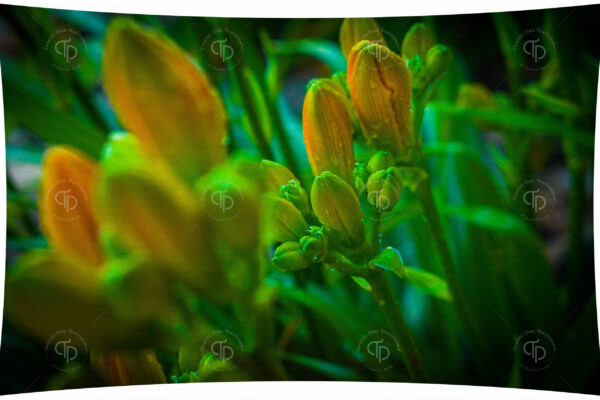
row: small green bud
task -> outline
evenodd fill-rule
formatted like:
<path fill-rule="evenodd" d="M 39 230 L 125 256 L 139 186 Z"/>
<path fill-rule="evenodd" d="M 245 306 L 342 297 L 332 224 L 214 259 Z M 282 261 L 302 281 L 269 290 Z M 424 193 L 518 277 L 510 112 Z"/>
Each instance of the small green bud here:
<path fill-rule="evenodd" d="M 429 77 L 431 83 L 442 76 L 451 64 L 453 56 L 451 51 L 446 45 L 438 44 L 429 49 L 426 56 L 426 70 Z"/>
<path fill-rule="evenodd" d="M 375 173 L 370 176 L 367 185 L 368 193 L 367 198 L 368 202 L 380 212 L 391 211 L 398 201 L 399 201 L 402 189 L 402 181 L 400 172 L 397 168 L 393 167 Z"/>
<path fill-rule="evenodd" d="M 327 254 L 328 239 L 324 232 L 323 228 L 317 227 L 311 227 L 310 232 L 311 235 L 302 237 L 300 241 L 301 252 L 309 258 L 313 262 L 318 262 L 323 260 Z"/>
<path fill-rule="evenodd" d="M 272 193 L 268 193 L 262 196 L 262 220 L 266 231 L 265 235 L 267 243 L 278 242 L 282 242 L 299 239 L 307 232 L 309 227 L 301 213 L 291 202 Z"/>
<path fill-rule="evenodd" d="M 360 208 L 358 198 L 352 187 L 339 177 L 330 172 L 326 171 L 315 179 L 311 191 L 311 198 L 314 212 L 322 223 L 326 226 L 348 238 L 352 244 L 359 244 L 363 242 L 364 238 L 364 227 L 362 223 L 363 214 Z"/>
<path fill-rule="evenodd" d="M 310 211 L 308 203 L 308 196 L 305 190 L 300 186 L 298 182 L 294 180 L 290 180 L 287 184 L 281 186 L 280 191 L 283 198 L 287 200 L 291 203 L 305 216 L 310 214 Z"/>
<path fill-rule="evenodd" d="M 392 154 L 386 151 L 380 151 L 371 157 L 367 164 L 367 168 L 370 173 L 373 173 L 390 168 L 395 166 L 395 162 L 394 158 Z"/>
<path fill-rule="evenodd" d="M 369 175 L 367 168 L 364 164 L 359 164 L 354 168 L 353 172 L 354 184 L 359 192 L 363 192 L 366 188 L 367 183 Z"/>
<path fill-rule="evenodd" d="M 409 60 L 419 55 L 423 60 L 429 49 L 436 44 L 433 33 L 429 27 L 423 23 L 415 23 L 409 30 L 405 36 L 402 45 L 402 55 L 405 59 Z"/>
<path fill-rule="evenodd" d="M 291 271 L 299 270 L 307 268 L 310 264 L 309 259 L 302 254 L 300 250 L 300 243 L 292 241 L 287 241 L 278 246 L 274 253 L 272 261 L 279 269 Z"/>

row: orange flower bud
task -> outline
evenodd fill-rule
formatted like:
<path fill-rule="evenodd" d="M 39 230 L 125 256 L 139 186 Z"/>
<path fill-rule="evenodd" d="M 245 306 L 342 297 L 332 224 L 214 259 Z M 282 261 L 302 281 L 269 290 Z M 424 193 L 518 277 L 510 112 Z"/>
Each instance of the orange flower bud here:
<path fill-rule="evenodd" d="M 313 172 L 315 177 L 325 171 L 330 171 L 341 177 L 347 182 L 352 183 L 352 173 L 354 166 L 354 155 L 352 137 L 353 127 L 347 106 L 346 93 L 340 85 L 331 79 L 320 79 L 311 82 L 304 101 L 303 114 L 303 131 L 305 145 Z"/>
<path fill-rule="evenodd" d="M 345 58 L 348 59 L 353 46 L 358 42 L 362 40 L 367 40 L 385 45 L 385 40 L 377 23 L 373 18 L 345 18 L 340 29 L 339 40 L 342 51 Z"/>
<path fill-rule="evenodd" d="M 91 202 L 93 198 L 92 185 L 96 172 L 96 167 L 91 159 L 76 150 L 59 147 L 53 147 L 46 153 L 43 164 L 43 172 L 38 201 L 39 205 L 41 228 L 51 245 L 58 249 L 80 257 L 95 265 L 102 264 L 103 255 L 98 242 L 98 227 L 97 222 L 92 212 Z"/>
<path fill-rule="evenodd" d="M 351 98 L 365 136 L 370 143 L 380 150 L 390 151 L 400 161 L 409 161 L 414 140 L 410 111 L 411 103 L 411 89 L 410 74 L 404 59 L 386 47 L 366 41 L 362 41 L 354 46 L 348 61 L 348 82 Z"/>
<path fill-rule="evenodd" d="M 178 46 L 159 34 L 142 28 L 131 21 L 118 19 L 109 25 L 104 46 L 103 67 L 103 79 L 107 94 L 121 123 L 138 138 L 144 150 L 164 161 L 186 180 L 191 181 L 225 160 L 226 150 L 223 143 L 227 132 L 227 118 L 225 108 L 219 94 L 207 77 Z"/>
<path fill-rule="evenodd" d="M 102 351 L 94 349 L 91 353 L 90 358 L 90 364 L 92 369 L 109 385 L 128 385 L 143 384 L 166 383 L 166 379 L 154 352 L 150 350 L 112 352 L 106 351 Z"/>

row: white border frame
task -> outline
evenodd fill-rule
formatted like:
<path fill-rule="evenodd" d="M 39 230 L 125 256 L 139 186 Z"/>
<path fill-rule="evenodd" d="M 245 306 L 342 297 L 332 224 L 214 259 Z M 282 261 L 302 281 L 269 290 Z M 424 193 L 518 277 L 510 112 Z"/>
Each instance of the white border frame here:
<path fill-rule="evenodd" d="M 384 17 L 439 15 L 481 13 L 579 6 L 598 3 L 583 1 L 561 0 L 457 0 L 450 2 L 442 0 L 420 0 L 416 1 L 396 0 L 308 0 L 264 0 L 253 2 L 241 0 L 171 0 L 167 1 L 149 0 L 130 0 L 125 3 L 119 0 L 8 0 L 7 4 L 35 7 L 132 14 L 185 15 L 233 17 L 297 18 Z M 103 399 L 112 397 L 138 399 L 163 399 L 170 396 L 179 399 L 253 399 L 268 400 L 297 399 L 348 399 L 423 399 L 442 398 L 446 400 L 479 399 L 579 399 L 596 398 L 587 395 L 519 389 L 472 386 L 394 383 L 330 382 L 241 382 L 237 383 L 203 383 L 179 385 L 154 385 L 72 390 L 19 394 L 17 399 Z M 5 138 L 3 133 L 0 139 L 0 262 L 6 263 L 6 183 Z M 597 240 L 600 218 L 597 212 L 600 199 L 594 195 L 594 235 Z M 0 70 L 0 132 L 4 132 L 4 123 L 1 74 Z M 0 272 L 0 310 L 3 310 L 5 267 Z M 599 186 L 598 165 L 597 161 L 594 166 L 594 189 Z M 600 269 L 596 261 L 595 269 L 596 291 L 600 285 Z M 595 161 L 600 157 L 600 139 L 596 134 Z M 600 243 L 595 239 L 594 248 L 596 259 L 600 254 Z M 596 111 L 596 127 L 600 122 L 600 112 Z M 600 320 L 600 301 L 597 296 L 598 319 Z M 0 317 L 0 336 L 2 325 Z"/>

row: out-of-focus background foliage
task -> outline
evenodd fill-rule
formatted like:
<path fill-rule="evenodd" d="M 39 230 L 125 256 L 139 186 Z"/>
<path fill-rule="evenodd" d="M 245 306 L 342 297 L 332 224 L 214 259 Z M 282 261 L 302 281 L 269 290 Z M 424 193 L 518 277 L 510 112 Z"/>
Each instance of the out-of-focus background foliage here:
<path fill-rule="evenodd" d="M 399 53 L 401 40 L 414 22 L 423 21 L 432 27 L 438 40 L 452 49 L 455 59 L 426 110 L 422 132 L 428 164 L 454 256 L 471 310 L 486 328 L 485 339 L 489 368 L 485 376 L 473 372 L 476 365 L 455 322 L 449 320 L 447 305 L 397 281 L 393 290 L 400 294 L 405 316 L 422 350 L 436 369 L 437 382 L 537 388 L 598 394 L 600 363 L 595 301 L 592 214 L 592 175 L 600 28 L 600 7 L 589 6 L 541 11 L 414 18 L 377 18 L 391 49 Z M 67 144 L 97 158 L 109 132 L 121 129 L 101 86 L 102 42 L 111 14 L 0 6 L 0 56 L 5 109 L 7 176 L 7 271 L 23 251 L 48 246 L 38 227 L 36 204 L 42 154 L 50 144 Z M 311 175 L 302 138 L 301 116 L 306 84 L 311 79 L 345 71 L 346 63 L 337 40 L 342 19 L 216 19 L 133 15 L 133 20 L 167 34 L 206 70 L 226 101 L 231 133 L 227 146 L 287 162 L 307 180 Z M 284 363 L 291 380 L 397 380 L 398 376 L 372 372 L 350 356 L 354 339 L 381 323 L 368 295 L 357 287 L 331 283 L 330 287 L 296 284 L 285 274 L 275 277 L 283 287 L 277 319 L 277 335 L 296 333 L 301 340 L 286 339 Z M 81 368 L 75 377 L 59 374 L 48 362 L 41 346 L 5 319 L 0 354 L 0 393 L 11 393 L 55 388 L 99 385 L 93 376 Z M 416 265 L 443 276 L 418 205 L 407 193 L 401 211 L 384 221 L 384 243 L 399 248 L 407 265 Z M 556 350 L 552 368 L 536 374 L 520 368 L 513 349 L 518 336 L 528 329 L 542 329 L 555 340 Z M 210 67 L 202 54 L 203 40 L 217 26 L 234 31 L 244 45 L 244 55 L 233 72 Z M 524 218 L 512 198 L 524 182 L 541 179 L 554 210 L 543 218 Z M 72 29 L 80 40 L 78 68 L 66 71 L 47 51 L 49 38 L 60 29 Z M 548 66 L 533 69 L 515 47 L 524 45 L 521 36 L 527 29 L 541 29 Z M 495 95 L 491 100 L 474 99 L 460 90 L 468 83 L 481 83 Z M 244 106 L 246 96 L 259 107 L 259 121 L 250 119 Z M 267 144 L 252 137 L 257 129 L 265 133 Z M 159 355 L 163 367 L 173 365 L 175 360 Z"/>

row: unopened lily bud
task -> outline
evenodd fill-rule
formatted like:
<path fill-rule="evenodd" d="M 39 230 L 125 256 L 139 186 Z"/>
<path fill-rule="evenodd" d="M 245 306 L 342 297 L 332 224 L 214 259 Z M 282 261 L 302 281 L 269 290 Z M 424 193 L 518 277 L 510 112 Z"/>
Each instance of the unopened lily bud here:
<path fill-rule="evenodd" d="M 492 109 L 496 108 L 498 104 L 492 93 L 485 85 L 478 83 L 469 83 L 461 85 L 459 91 L 457 101 L 457 105 L 464 108 L 471 108 Z"/>
<path fill-rule="evenodd" d="M 371 157 L 367 164 L 368 172 L 373 173 L 393 167 L 395 164 L 394 157 L 389 152 L 385 151 L 380 151 Z"/>
<path fill-rule="evenodd" d="M 96 178 L 97 165 L 85 155 L 74 149 L 63 147 L 52 147 L 45 155 L 43 163 L 43 173 L 39 193 L 38 203 L 40 214 L 41 227 L 51 246 L 86 260 L 95 265 L 101 265 L 104 256 L 99 244 L 98 233 L 98 222 L 92 206 L 95 194 L 94 182 Z"/>
<path fill-rule="evenodd" d="M 108 385 L 126 385 L 145 384 L 166 383 L 166 379 L 164 374 L 153 350 L 127 351 L 104 351 L 93 349 L 90 356 L 90 365 L 93 371 Z"/>
<path fill-rule="evenodd" d="M 293 271 L 307 268 L 310 264 L 309 260 L 301 251 L 300 243 L 292 241 L 288 241 L 278 246 L 274 253 L 274 257 L 272 259 L 273 263 L 280 269 Z"/>
<path fill-rule="evenodd" d="M 310 211 L 308 201 L 308 196 L 305 190 L 300 186 L 298 182 L 294 180 L 291 180 L 286 184 L 280 187 L 280 192 L 283 198 L 287 200 L 291 203 L 305 216 L 310 214 Z"/>
<path fill-rule="evenodd" d="M 414 142 L 414 137 L 410 113 L 411 101 L 411 80 L 410 73 L 403 58 L 384 46 L 363 41 L 354 46 L 348 61 L 348 83 L 352 101 L 365 136 L 368 142 L 378 149 L 391 152 L 394 157 L 400 161 L 409 161 L 412 157 L 412 149 Z"/>
<path fill-rule="evenodd" d="M 435 45 L 436 42 L 432 31 L 428 26 L 422 23 L 415 23 L 409 30 L 405 36 L 402 45 L 402 55 L 405 59 L 409 60 L 419 55 L 423 60 L 430 48 Z"/>
<path fill-rule="evenodd" d="M 279 193 L 282 185 L 288 184 L 291 180 L 298 181 L 297 179 L 288 168 L 281 164 L 268 160 L 262 160 L 260 163 L 260 167 L 267 191 Z"/>
<path fill-rule="evenodd" d="M 311 192 L 311 198 L 314 212 L 324 225 L 341 234 L 353 244 L 359 244 L 363 242 L 364 238 L 364 227 L 362 223 L 363 216 L 357 196 L 352 187 L 342 179 L 330 172 L 325 172 L 314 180 Z"/>
<path fill-rule="evenodd" d="M 373 18 L 345 18 L 340 29 L 339 41 L 344 56 L 347 60 L 348 58 L 353 46 L 358 42 L 362 40 L 367 40 L 385 45 L 385 40 L 377 23 Z"/>
<path fill-rule="evenodd" d="M 147 153 L 163 161 L 187 181 L 192 181 L 226 159 L 226 148 L 224 143 L 227 133 L 227 114 L 220 95 L 207 76 L 175 43 L 158 33 L 144 28 L 132 21 L 119 18 L 109 24 L 104 44 L 102 69 L 104 86 L 109 99 L 121 124 L 138 138 L 141 145 Z"/>
<path fill-rule="evenodd" d="M 324 232 L 323 228 L 317 227 L 311 227 L 310 236 L 305 236 L 300 239 L 301 252 L 309 258 L 313 262 L 317 262 L 321 261 L 326 257 L 327 251 L 328 239 Z"/>
<path fill-rule="evenodd" d="M 492 93 L 485 85 L 478 83 L 467 83 L 460 86 L 457 100 L 457 106 L 464 108 L 492 110 L 496 109 L 499 105 Z M 473 118 L 473 123 L 480 129 L 484 131 L 490 131 L 498 128 L 497 124 L 485 121 L 479 118 Z"/>
<path fill-rule="evenodd" d="M 398 202 L 400 198 L 402 190 L 402 181 L 400 172 L 397 168 L 394 167 L 379 171 L 370 176 L 367 186 L 368 190 L 367 201 L 380 212 L 391 211 Z"/>
<path fill-rule="evenodd" d="M 358 164 L 354 169 L 353 174 L 354 180 L 354 184 L 357 190 L 362 193 L 366 188 L 367 182 L 369 177 L 369 173 L 366 166 L 363 164 Z"/>
<path fill-rule="evenodd" d="M 443 75 L 450 65 L 453 57 L 452 52 L 447 46 L 440 44 L 434 46 L 427 52 L 426 59 L 426 69 L 429 76 L 432 82 L 439 78 Z"/>
<path fill-rule="evenodd" d="M 262 204 L 263 222 L 265 225 L 267 241 L 270 243 L 275 242 L 283 242 L 287 241 L 298 240 L 307 233 L 309 227 L 301 213 L 292 203 L 285 199 L 270 193 L 268 193 L 262 196 Z"/>
<path fill-rule="evenodd" d="M 312 170 L 315 176 L 325 171 L 331 171 L 338 175 L 348 182 L 352 182 L 352 171 L 354 164 L 354 156 L 352 136 L 353 132 L 353 127 L 349 111 L 346 92 L 340 85 L 331 79 L 318 79 L 311 82 L 304 100 L 303 113 L 303 132 L 305 145 Z"/>

